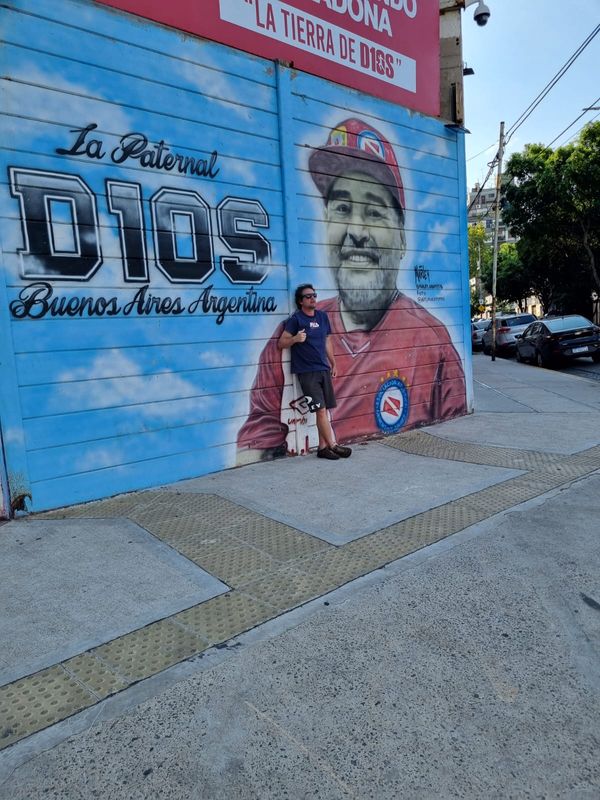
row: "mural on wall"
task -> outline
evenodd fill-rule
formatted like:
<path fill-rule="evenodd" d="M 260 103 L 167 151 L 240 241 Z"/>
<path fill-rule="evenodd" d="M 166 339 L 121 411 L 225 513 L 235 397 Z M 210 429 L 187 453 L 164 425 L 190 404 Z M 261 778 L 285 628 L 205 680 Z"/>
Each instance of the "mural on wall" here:
<path fill-rule="evenodd" d="M 468 301 L 462 277 L 457 135 L 435 120 L 314 77 L 81 0 L 17 0 L 3 10 L 4 54 L 11 79 L 2 82 L 0 181 L 0 334 L 4 345 L 0 368 L 0 423 L 11 498 L 22 497 L 30 510 L 42 510 L 201 475 L 276 453 L 306 451 L 316 440 L 311 416 L 272 338 L 291 313 L 295 285 L 312 281 L 332 324 L 339 372 L 334 423 L 339 440 L 389 433 L 464 412 L 469 363 L 464 347 Z M 31 42 L 44 42 L 47 49 L 31 49 Z"/>
<path fill-rule="evenodd" d="M 3 11 L 4 55 L 12 80 L 2 82 L 0 172 L 2 261 L 0 267 L 0 338 L 11 346 L 0 364 L 3 389 L 0 414 L 11 492 L 31 496 L 26 507 L 36 510 L 100 497 L 223 469 L 235 463 L 235 434 L 249 402 L 245 371 L 253 369 L 247 343 L 261 334 L 262 324 L 276 325 L 288 312 L 276 83 L 272 64 L 209 42 L 196 40 L 80 0 L 19 0 Z M 29 48 L 32 42 L 44 42 L 46 50 Z M 77 27 L 64 23 L 77 18 Z"/>
<path fill-rule="evenodd" d="M 323 249 L 338 294 L 319 302 L 316 307 L 328 314 L 337 369 L 334 385 L 338 405 L 329 412 L 333 428 L 339 442 L 392 433 L 467 413 L 465 378 L 461 359 L 444 324 L 419 303 L 398 290 L 398 273 L 407 254 L 406 218 L 408 213 L 404 183 L 394 149 L 386 137 L 370 121 L 351 117 L 337 123 L 322 146 L 310 148 L 306 168 L 322 200 Z M 294 381 L 290 387 L 277 344 L 283 328 L 280 324 L 262 352 L 251 395 L 250 414 L 238 434 L 239 462 L 272 457 L 289 452 L 304 452 L 316 446 L 318 435 L 308 415 L 308 404 Z M 421 265 L 414 268 L 418 296 L 427 303 L 429 286 L 440 290 L 444 285 L 431 285 L 429 269 Z"/>
<path fill-rule="evenodd" d="M 153 295 L 150 290 L 150 266 L 146 248 L 147 224 L 144 214 L 143 183 L 105 177 L 105 200 L 119 233 L 124 283 L 143 283 L 128 302 L 101 294 L 92 297 L 72 293 L 67 297 L 55 291 L 54 281 L 90 281 L 102 264 L 97 196 L 80 174 L 14 167 L 8 168 L 10 191 L 19 201 L 24 246 L 18 249 L 21 278 L 33 279 L 9 305 L 14 318 L 130 316 L 128 315 L 214 313 L 216 324 L 222 324 L 226 314 L 243 312 L 260 313 L 276 310 L 275 298 L 260 296 L 250 288 L 241 296 L 215 295 L 210 284 L 190 302 L 179 295 Z M 166 187 L 159 187 L 148 199 L 158 269 L 171 284 L 203 285 L 215 271 L 210 207 L 198 190 Z M 260 228 L 269 229 L 269 215 L 259 200 L 227 195 L 216 207 L 217 236 L 229 253 L 220 257 L 220 268 L 231 284 L 261 284 L 270 268 L 271 247 Z M 114 148 L 96 133 L 96 122 L 70 131 L 74 139 L 68 147 L 55 147 L 56 154 L 121 164 L 133 159 L 143 168 L 213 179 L 219 174 L 218 153 L 215 149 L 207 160 L 172 152 L 164 140 L 151 144 L 143 133 L 132 132 L 122 135 Z"/>

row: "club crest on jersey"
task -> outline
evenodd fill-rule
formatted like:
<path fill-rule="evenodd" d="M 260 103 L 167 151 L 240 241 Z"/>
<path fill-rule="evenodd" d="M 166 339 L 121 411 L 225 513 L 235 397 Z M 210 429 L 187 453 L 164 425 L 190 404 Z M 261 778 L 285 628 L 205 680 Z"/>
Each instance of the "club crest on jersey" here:
<path fill-rule="evenodd" d="M 406 422 L 409 411 L 409 398 L 406 384 L 398 377 L 393 377 L 383 382 L 375 397 L 374 408 L 377 425 L 384 433 L 390 434 L 398 432 Z"/>

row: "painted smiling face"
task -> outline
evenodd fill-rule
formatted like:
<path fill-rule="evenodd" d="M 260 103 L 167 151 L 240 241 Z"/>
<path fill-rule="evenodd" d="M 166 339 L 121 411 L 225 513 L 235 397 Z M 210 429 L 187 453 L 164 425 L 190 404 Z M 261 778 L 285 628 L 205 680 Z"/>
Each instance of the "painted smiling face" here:
<path fill-rule="evenodd" d="M 371 327 L 379 320 L 389 305 L 396 291 L 397 273 L 406 248 L 403 221 L 392 195 L 387 188 L 364 173 L 350 172 L 334 180 L 328 196 L 326 206 L 327 244 L 343 306 L 350 312 L 357 323 Z"/>

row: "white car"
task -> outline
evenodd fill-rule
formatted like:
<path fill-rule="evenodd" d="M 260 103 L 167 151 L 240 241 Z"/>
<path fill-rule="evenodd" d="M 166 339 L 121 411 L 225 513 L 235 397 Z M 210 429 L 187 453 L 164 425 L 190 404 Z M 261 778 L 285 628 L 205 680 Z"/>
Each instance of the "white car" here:
<path fill-rule="evenodd" d="M 499 355 L 511 355 L 515 353 L 516 349 L 516 338 L 532 323 L 538 319 L 532 314 L 520 314 L 508 315 L 504 314 L 496 317 L 496 353 Z M 492 327 L 491 321 L 484 333 L 482 340 L 483 352 L 487 355 L 491 355 L 492 343 Z"/>
<path fill-rule="evenodd" d="M 477 351 L 482 350 L 483 346 L 482 338 L 484 333 L 491 321 L 488 319 L 475 320 L 471 325 L 472 339 L 472 350 Z"/>

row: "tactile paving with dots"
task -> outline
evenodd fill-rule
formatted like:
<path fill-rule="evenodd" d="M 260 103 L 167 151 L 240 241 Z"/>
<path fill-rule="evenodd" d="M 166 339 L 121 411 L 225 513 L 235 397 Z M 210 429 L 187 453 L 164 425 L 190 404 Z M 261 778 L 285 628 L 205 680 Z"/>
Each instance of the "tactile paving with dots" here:
<path fill-rule="evenodd" d="M 288 610 L 318 596 L 322 593 L 322 581 L 314 579 L 289 564 L 285 564 L 277 570 L 271 572 L 266 576 L 250 582 L 240 584 L 240 591 L 268 604 L 279 612 Z"/>
<path fill-rule="evenodd" d="M 255 512 L 219 496 L 210 494 L 187 494 L 163 493 L 171 497 L 166 497 L 146 508 L 142 506 L 136 509 L 129 515 L 131 519 L 152 532 L 160 535 L 161 526 L 167 525 L 174 520 L 184 517 L 194 517 L 195 524 L 200 525 L 204 528 L 217 529 L 225 529 L 231 525 L 258 516 Z"/>
<path fill-rule="evenodd" d="M 321 593 L 330 591 L 356 578 L 365 574 L 373 569 L 373 565 L 367 554 L 355 549 L 351 550 L 344 548 L 332 548 L 329 552 L 311 554 L 303 557 L 293 562 L 293 567 L 309 576 L 312 586 Z"/>
<path fill-rule="evenodd" d="M 564 456 L 556 454 L 541 453 L 536 451 L 524 451 L 510 448 L 498 447 L 451 441 L 422 432 L 409 432 L 405 434 L 398 434 L 385 438 L 381 443 L 411 454 L 485 465 L 502 467 L 514 469 L 527 469 L 562 461 Z"/>
<path fill-rule="evenodd" d="M 579 452 L 577 455 L 597 458 L 600 462 L 600 444 Z"/>
<path fill-rule="evenodd" d="M 228 548 L 238 547 L 242 544 L 239 540 L 220 531 L 213 532 L 205 531 L 200 531 L 196 533 L 178 537 L 160 536 L 162 540 L 178 550 L 182 554 L 196 563 L 201 564 L 203 558 L 208 561 Z"/>
<path fill-rule="evenodd" d="M 96 698 L 58 664 L 0 688 L 0 749 L 5 747 L 50 725 L 64 719 L 96 702 Z"/>
<path fill-rule="evenodd" d="M 480 510 L 490 516 L 518 505 L 548 492 L 557 485 L 552 481 L 536 480 L 531 478 L 531 474 L 525 476 L 521 476 L 484 489 L 461 498 L 460 502 L 471 508 Z"/>
<path fill-rule="evenodd" d="M 201 513 L 194 513 L 189 515 L 172 517 L 168 517 L 159 521 L 151 518 L 144 520 L 143 527 L 154 535 L 166 541 L 173 542 L 188 540 L 192 540 L 196 537 L 217 538 L 221 535 L 225 535 L 227 530 L 244 519 L 243 515 L 234 514 L 232 523 L 226 523 L 221 519 L 215 520 L 214 516 Z"/>
<path fill-rule="evenodd" d="M 466 505 L 459 501 L 451 502 L 393 524 L 379 531 L 351 543 L 343 548 L 349 552 L 355 552 L 371 562 L 373 569 L 384 565 L 423 548 L 484 519 L 490 515 L 487 511 Z"/>
<path fill-rule="evenodd" d="M 575 457 L 553 465 L 548 465 L 539 471 L 558 478 L 562 478 L 563 482 L 582 477 L 596 471 L 600 465 L 594 465 L 590 459 L 579 459 Z"/>
<path fill-rule="evenodd" d="M 140 493 L 124 495 L 65 508 L 36 514 L 35 519 L 95 518 L 103 518 L 126 517 L 140 506 L 145 507 L 151 506 L 154 501 L 149 491 Z"/>
<path fill-rule="evenodd" d="M 165 619 L 123 636 L 90 651 L 91 655 L 102 660 L 117 674 L 128 682 L 137 681 L 159 672 L 204 650 L 209 645 L 203 639 L 185 630 L 169 619 Z"/>
<path fill-rule="evenodd" d="M 211 599 L 199 605 L 175 614 L 171 619 L 204 639 L 211 644 L 221 643 L 270 619 L 277 613 L 273 608 L 264 603 L 238 591 L 234 591 Z"/>
<path fill-rule="evenodd" d="M 253 546 L 281 561 L 288 561 L 317 551 L 330 550 L 332 546 L 317 538 L 269 518 L 257 515 L 256 517 L 228 528 L 228 534 L 237 538 L 242 542 Z"/>
<path fill-rule="evenodd" d="M 99 659 L 87 652 L 62 662 L 64 669 L 93 693 L 98 700 L 102 699 L 121 690 L 129 685 L 127 681 L 112 671 Z"/>
<path fill-rule="evenodd" d="M 137 681 L 237 635 L 281 613 L 336 588 L 349 581 L 499 512 L 600 468 L 600 445 L 570 456 L 566 456 L 450 442 L 422 432 L 411 432 L 384 440 L 387 445 L 417 454 L 533 471 L 419 514 L 338 548 L 215 495 L 153 491 L 126 495 L 42 514 L 38 518 L 129 516 L 175 547 L 228 583 L 235 580 L 244 590 L 234 590 L 75 657 L 61 664 L 0 688 L 0 715 L 4 721 L 0 734 L 0 749 L 91 705 Z"/>
<path fill-rule="evenodd" d="M 279 563 L 270 556 L 253 547 L 236 542 L 236 546 L 215 546 L 208 548 L 197 542 L 179 542 L 176 547 L 179 552 L 228 585 L 233 586 L 274 569 Z"/>

